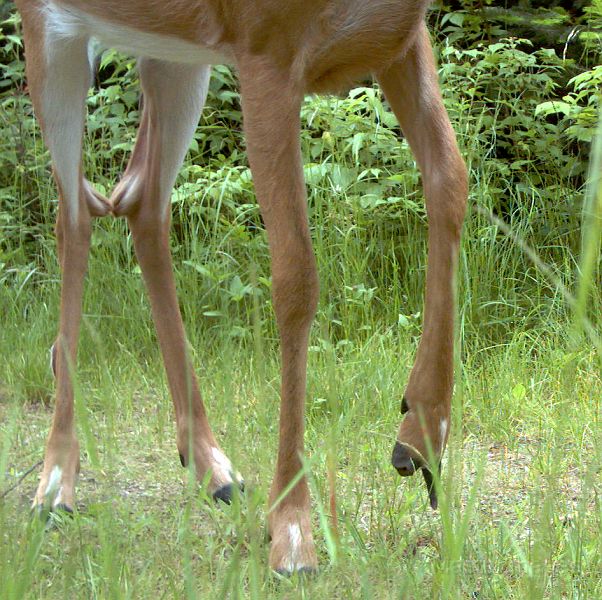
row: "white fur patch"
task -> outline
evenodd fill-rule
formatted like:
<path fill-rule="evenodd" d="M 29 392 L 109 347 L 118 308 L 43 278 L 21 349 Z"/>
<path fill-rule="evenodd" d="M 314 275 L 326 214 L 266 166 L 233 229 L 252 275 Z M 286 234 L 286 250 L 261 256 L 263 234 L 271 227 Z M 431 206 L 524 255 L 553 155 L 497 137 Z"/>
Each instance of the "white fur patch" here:
<path fill-rule="evenodd" d="M 219 469 L 219 474 L 226 483 L 232 483 L 233 480 L 240 484 L 243 480 L 241 474 L 233 471 L 231 462 L 218 448 L 212 447 L 212 455 L 215 462 Z"/>
<path fill-rule="evenodd" d="M 443 445 L 447 432 L 448 424 L 447 419 L 442 419 L 440 423 L 440 440 L 441 446 Z"/>
<path fill-rule="evenodd" d="M 290 546 L 290 553 L 288 559 L 288 563 L 286 567 L 288 571 L 293 572 L 301 566 L 299 563 L 302 538 L 301 529 L 298 523 L 294 523 L 288 525 L 288 530 Z"/>
<path fill-rule="evenodd" d="M 62 469 L 57 465 L 55 465 L 52 470 L 49 477 L 47 486 L 44 495 L 47 502 L 54 506 L 60 503 L 60 499 L 62 490 L 61 482 L 62 474 Z"/>
<path fill-rule="evenodd" d="M 46 3 L 45 12 L 47 21 L 52 30 L 54 35 L 70 38 L 82 36 L 97 39 L 101 46 L 113 48 L 137 57 L 147 57 L 166 61 L 193 64 L 222 64 L 228 61 L 227 57 L 206 47 L 181 40 L 176 37 L 146 33 L 120 24 L 105 20 L 97 16 L 89 14 L 84 11 L 71 7 L 60 6 L 50 0 Z"/>
<path fill-rule="evenodd" d="M 58 491 L 54 499 L 53 504 L 53 508 L 56 507 L 62 503 L 62 498 L 63 486 L 61 486 Z"/>
<path fill-rule="evenodd" d="M 49 351 L 49 364 L 51 372 L 55 377 L 56 365 L 57 367 L 56 360 L 56 344 L 52 344 L 52 345 Z"/>
<path fill-rule="evenodd" d="M 217 464 L 223 471 L 230 472 L 232 469 L 231 461 L 217 448 L 213 447 L 212 450 L 212 455 L 214 460 Z"/>

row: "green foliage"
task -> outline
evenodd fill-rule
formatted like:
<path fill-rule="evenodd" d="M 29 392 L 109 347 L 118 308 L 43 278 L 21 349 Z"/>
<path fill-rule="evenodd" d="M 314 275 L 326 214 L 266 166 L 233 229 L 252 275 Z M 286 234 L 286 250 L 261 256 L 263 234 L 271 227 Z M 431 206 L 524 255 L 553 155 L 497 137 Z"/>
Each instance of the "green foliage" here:
<path fill-rule="evenodd" d="M 433 14 L 437 30 L 453 43 L 465 48 L 470 47 L 480 40 L 490 43 L 504 37 L 528 38 L 536 48 L 553 48 L 560 55 L 574 59 L 581 66 L 587 68 L 598 63 L 601 55 L 600 22 L 600 0 L 582 0 L 575 2 L 569 2 L 562 0 L 506 0 L 502 4 L 488 0 L 440 0 L 434 4 L 436 9 Z"/>
<path fill-rule="evenodd" d="M 38 182 L 43 184 L 46 173 L 41 165 L 34 158 L 44 151 L 39 138 L 28 98 L 22 94 L 24 86 L 24 71 L 21 39 L 15 29 L 20 20 L 14 15 L 3 23 L 3 28 L 0 32 L 0 137 L 0 232 L 0 264 L 5 264 L 9 257 L 17 268 L 29 258 L 23 251 L 23 247 L 41 233 L 44 209 L 40 202 L 41 191 Z"/>
<path fill-rule="evenodd" d="M 467 130 L 477 137 L 478 143 L 473 142 L 474 160 L 496 161 L 495 168 L 522 188 L 529 182 L 541 187 L 558 176 L 567 181 L 572 177 L 582 176 L 587 166 L 585 156 L 574 156 L 570 148 L 559 146 L 557 124 L 536 118 L 536 110 L 544 98 L 553 97 L 558 75 L 562 70 L 562 63 L 552 50 L 539 50 L 529 53 L 530 43 L 526 40 L 509 39 L 467 50 L 450 47 L 442 49 L 442 74 L 447 94 L 455 98 L 450 110 L 462 114 L 467 121 Z"/>
<path fill-rule="evenodd" d="M 554 100 L 541 103 L 537 108 L 535 115 L 557 115 L 559 119 L 559 129 L 565 138 L 571 141 L 591 143 L 596 130 L 598 117 L 598 109 L 600 102 L 600 89 L 602 89 L 602 65 L 599 65 L 574 77 L 568 82 L 574 89 L 559 100 Z"/>

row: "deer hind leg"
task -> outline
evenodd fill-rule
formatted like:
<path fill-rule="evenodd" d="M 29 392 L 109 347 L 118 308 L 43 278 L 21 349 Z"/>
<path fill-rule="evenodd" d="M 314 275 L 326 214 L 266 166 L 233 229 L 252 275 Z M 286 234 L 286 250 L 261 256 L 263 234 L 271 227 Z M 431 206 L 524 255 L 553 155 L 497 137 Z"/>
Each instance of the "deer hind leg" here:
<path fill-rule="evenodd" d="M 215 498 L 229 503 L 235 485 L 242 485 L 242 480 L 220 448 L 210 428 L 188 352 L 185 334 L 177 299 L 169 244 L 170 198 L 172 188 L 197 124 L 206 96 L 210 71 L 209 66 L 190 66 L 145 59 L 138 64 L 144 97 L 143 115 L 137 142 L 123 178 L 110 199 L 115 213 L 127 216 L 132 234 L 136 253 L 149 294 L 153 315 L 175 409 L 177 426 L 177 444 L 182 464 L 187 465 L 192 459 L 199 481 L 210 473 L 209 489 Z"/>
<path fill-rule="evenodd" d="M 302 469 L 307 351 L 310 327 L 316 310 L 318 294 L 318 279 L 308 226 L 305 188 L 302 169 L 299 138 L 300 128 L 299 110 L 302 96 L 299 89 L 288 81 L 286 73 L 271 69 L 264 63 L 256 64 L 244 61 L 239 66 L 247 147 L 257 195 L 267 233 L 272 263 L 272 297 L 280 336 L 282 367 L 280 433 L 278 456 L 270 497 L 269 528 L 272 540 L 269 563 L 274 570 L 287 574 L 314 570 L 317 565 L 310 520 L 310 501 L 307 480 L 304 475 L 282 499 L 281 496 Z"/>
<path fill-rule="evenodd" d="M 82 174 L 81 160 L 85 110 L 85 99 L 91 80 L 91 70 L 88 58 L 88 40 L 83 37 L 57 35 L 38 14 L 32 14 L 33 9 L 22 10 L 27 58 L 27 71 L 29 90 L 52 160 L 54 175 L 59 192 L 59 210 L 56 229 L 59 257 L 62 273 L 60 318 L 59 333 L 53 349 L 53 367 L 56 377 L 56 397 L 53 421 L 47 440 L 43 470 L 33 505 L 50 511 L 62 509 L 71 512 L 74 506 L 74 489 L 79 466 L 79 448 L 74 429 L 74 398 L 72 377 L 75 369 L 81 313 L 81 301 L 90 241 L 90 214 L 87 201 L 87 190 Z"/>
<path fill-rule="evenodd" d="M 467 172 L 456 143 L 456 139 L 441 99 L 436 69 L 428 33 L 425 27 L 419 34 L 413 47 L 403 59 L 378 75 L 378 80 L 397 117 L 415 155 L 423 176 L 429 228 L 428 237 L 428 262 L 423 333 L 402 405 L 402 413 L 407 413 L 400 427 L 392 458 L 393 464 L 401 475 L 410 475 L 422 467 L 433 508 L 438 504 L 433 488 L 431 470 L 438 467 L 449 432 L 454 363 L 453 359 L 455 296 L 454 288 L 458 251 L 467 198 Z"/>

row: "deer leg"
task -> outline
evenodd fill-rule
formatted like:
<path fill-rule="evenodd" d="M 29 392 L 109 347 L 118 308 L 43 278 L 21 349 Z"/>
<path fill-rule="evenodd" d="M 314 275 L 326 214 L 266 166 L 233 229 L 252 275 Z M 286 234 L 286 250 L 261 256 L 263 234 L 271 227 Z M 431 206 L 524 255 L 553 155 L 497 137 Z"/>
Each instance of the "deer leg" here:
<path fill-rule="evenodd" d="M 192 460 L 199 480 L 203 480 L 209 472 L 209 489 L 215 499 L 230 502 L 234 484 L 242 486 L 242 480 L 220 448 L 211 430 L 187 349 L 187 342 L 177 299 L 169 242 L 170 210 L 170 195 L 178 171 L 183 161 L 199 118 L 207 92 L 210 70 L 209 66 L 190 66 L 145 59 L 138 64 L 144 97 L 144 105 L 140 132 L 129 164 L 123 178 L 111 198 L 114 213 L 127 216 L 132 234 L 136 253 L 150 298 L 151 306 L 176 414 L 177 442 L 181 462 L 185 466 Z"/>
<path fill-rule="evenodd" d="M 377 75 L 380 84 L 399 121 L 418 162 L 423 177 L 428 219 L 428 261 L 423 332 L 401 409 L 406 415 L 400 426 L 392 458 L 393 464 L 401 475 L 412 475 L 418 467 L 423 469 L 432 505 L 436 507 L 437 500 L 433 490 L 431 470 L 439 464 L 449 433 L 454 364 L 453 358 L 455 298 L 455 277 L 459 245 L 467 198 L 467 172 L 457 146 L 456 139 L 441 98 L 437 74 L 428 33 L 425 27 L 418 35 L 415 44 L 402 59 Z"/>
<path fill-rule="evenodd" d="M 287 574 L 315 569 L 317 565 L 310 520 L 310 501 L 307 480 L 304 476 L 281 498 L 287 488 L 303 467 L 301 457 L 304 446 L 304 415 L 307 351 L 310 327 L 316 310 L 318 297 L 318 279 L 308 225 L 305 186 L 303 177 L 299 138 L 301 91 L 289 78 L 288 73 L 248 61 L 239 65 L 244 119 L 248 153 L 258 200 L 266 228 L 272 263 L 272 289 L 273 303 L 280 336 L 282 365 L 280 435 L 276 469 L 270 495 L 269 527 L 272 540 L 269 563 L 274 570 Z"/>
<path fill-rule="evenodd" d="M 47 32 L 45 22 L 38 14 L 32 15 L 27 8 L 23 13 L 29 91 L 52 159 L 54 175 L 59 192 L 59 210 L 56 229 L 59 258 L 62 271 L 60 318 L 59 333 L 52 352 L 53 367 L 56 377 L 56 396 L 53 420 L 47 440 L 43 470 L 32 506 L 48 511 L 63 510 L 71 512 L 74 506 L 74 489 L 79 466 L 79 448 L 74 428 L 74 398 L 72 377 L 75 369 L 81 313 L 81 301 L 91 234 L 90 218 L 81 166 L 81 152 L 85 112 L 85 99 L 91 80 L 91 69 L 87 54 L 88 39 L 81 37 L 62 37 L 49 28 Z"/>

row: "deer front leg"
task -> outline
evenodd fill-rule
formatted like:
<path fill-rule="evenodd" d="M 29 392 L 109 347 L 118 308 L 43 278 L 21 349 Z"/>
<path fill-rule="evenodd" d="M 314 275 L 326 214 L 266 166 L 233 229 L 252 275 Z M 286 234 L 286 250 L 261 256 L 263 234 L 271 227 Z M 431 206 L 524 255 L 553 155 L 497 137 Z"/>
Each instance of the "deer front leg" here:
<path fill-rule="evenodd" d="M 424 184 L 429 228 L 428 237 L 428 260 L 423 333 L 402 405 L 402 411 L 406 416 L 400 426 L 392 457 L 392 463 L 402 476 L 412 475 L 417 468 L 422 468 L 433 509 L 437 504 L 430 471 L 438 467 L 449 433 L 454 363 L 453 359 L 455 298 L 455 279 L 458 251 L 467 198 L 467 172 L 457 146 L 456 139 L 442 101 L 428 32 L 423 27 L 414 45 L 403 59 L 378 74 L 378 80 L 401 125 L 421 169 Z"/>
<path fill-rule="evenodd" d="M 248 61 L 239 65 L 247 147 L 257 195 L 267 232 L 272 263 L 272 287 L 273 303 L 280 335 L 282 367 L 280 428 L 279 448 L 275 474 L 270 495 L 270 505 L 275 503 L 302 468 L 301 456 L 304 446 L 304 416 L 307 351 L 310 327 L 317 307 L 318 279 L 308 226 L 305 185 L 303 178 L 299 138 L 301 90 L 289 78 L 289 73 Z M 305 475 L 269 513 L 269 527 L 272 540 L 269 565 L 278 572 L 287 574 L 314 570 L 317 565 L 310 520 L 310 501 L 307 480 Z"/>

